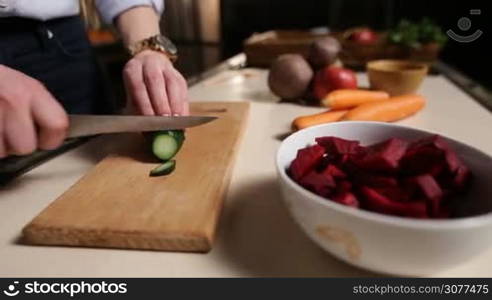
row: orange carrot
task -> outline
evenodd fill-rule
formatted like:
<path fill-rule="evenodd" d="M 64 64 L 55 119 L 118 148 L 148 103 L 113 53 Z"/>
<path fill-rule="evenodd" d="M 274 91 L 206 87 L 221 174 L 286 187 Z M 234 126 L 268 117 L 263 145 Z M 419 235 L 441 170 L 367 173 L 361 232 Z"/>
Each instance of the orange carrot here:
<path fill-rule="evenodd" d="M 357 89 L 339 89 L 331 92 L 322 99 L 322 105 L 329 107 L 332 109 L 345 109 L 355 107 L 366 103 L 386 100 L 389 98 L 389 94 L 383 91 L 355 90 Z"/>
<path fill-rule="evenodd" d="M 298 130 L 317 125 L 326 123 L 335 122 L 341 119 L 349 110 L 339 110 L 337 111 L 327 111 L 311 115 L 303 116 L 296 118 L 292 123 L 292 130 Z"/>
<path fill-rule="evenodd" d="M 388 100 L 363 104 L 351 110 L 343 116 L 342 120 L 361 121 L 375 121 L 390 122 L 399 120 L 407 117 L 417 112 L 423 108 L 425 104 L 425 99 L 421 96 L 413 94 L 391 97 Z"/>

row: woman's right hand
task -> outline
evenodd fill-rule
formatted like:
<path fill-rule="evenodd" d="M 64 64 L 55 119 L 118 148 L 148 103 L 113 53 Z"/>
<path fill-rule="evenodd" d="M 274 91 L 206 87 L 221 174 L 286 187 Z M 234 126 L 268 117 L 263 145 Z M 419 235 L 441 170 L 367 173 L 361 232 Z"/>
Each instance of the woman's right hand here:
<path fill-rule="evenodd" d="M 0 64 L 0 158 L 12 155 L 24 155 L 32 153 L 37 149 L 50 150 L 56 148 L 61 145 L 66 135 L 69 123 L 67 115 L 62 107 L 56 100 L 39 81 L 20 72 Z"/>

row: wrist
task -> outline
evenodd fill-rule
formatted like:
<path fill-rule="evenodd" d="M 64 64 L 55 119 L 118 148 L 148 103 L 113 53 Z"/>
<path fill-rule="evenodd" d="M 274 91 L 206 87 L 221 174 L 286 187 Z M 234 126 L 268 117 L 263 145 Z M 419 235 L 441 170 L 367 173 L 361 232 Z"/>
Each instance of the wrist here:
<path fill-rule="evenodd" d="M 166 56 L 170 61 L 175 62 L 177 58 L 177 49 L 175 45 L 166 37 L 162 35 L 155 35 L 151 37 L 140 41 L 134 44 L 129 46 L 128 49 L 131 55 L 135 56 L 141 52 L 150 50 L 153 52 L 157 52 L 161 53 Z"/>
<path fill-rule="evenodd" d="M 130 9 L 120 14 L 115 20 L 115 24 L 121 35 L 124 45 L 127 47 L 140 41 L 160 33 L 159 19 L 153 8 L 145 6 L 141 6 Z"/>

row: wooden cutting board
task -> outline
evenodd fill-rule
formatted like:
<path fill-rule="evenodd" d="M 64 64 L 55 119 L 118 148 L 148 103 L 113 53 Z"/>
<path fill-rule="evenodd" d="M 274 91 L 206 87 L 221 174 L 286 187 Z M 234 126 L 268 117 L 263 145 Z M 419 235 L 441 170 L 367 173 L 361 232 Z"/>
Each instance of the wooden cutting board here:
<path fill-rule="evenodd" d="M 186 141 L 176 158 L 177 162 L 176 170 L 170 176 L 156 177 L 149 177 L 149 171 L 157 165 L 142 135 L 134 134 L 121 152 L 104 159 L 68 190 L 31 221 L 23 230 L 24 241 L 31 244 L 99 247 L 206 252 L 211 249 L 219 216 L 227 190 L 234 161 L 246 123 L 249 110 L 249 103 L 243 102 L 230 103 L 224 102 L 211 102 L 209 103 L 192 103 L 192 110 L 194 114 L 219 116 L 214 122 L 186 130 Z"/>

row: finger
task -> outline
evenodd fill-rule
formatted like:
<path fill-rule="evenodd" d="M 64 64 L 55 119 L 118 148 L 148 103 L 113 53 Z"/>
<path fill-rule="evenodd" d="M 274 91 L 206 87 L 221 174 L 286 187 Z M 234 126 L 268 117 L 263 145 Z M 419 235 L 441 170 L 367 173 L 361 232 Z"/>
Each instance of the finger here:
<path fill-rule="evenodd" d="M 169 102 L 170 107 L 173 115 L 183 115 L 182 95 L 183 95 L 182 91 L 182 87 L 176 74 L 172 73 L 166 75 L 166 86 Z"/>
<path fill-rule="evenodd" d="M 68 117 L 61 105 L 47 92 L 43 99 L 43 100 L 34 101 L 32 105 L 32 113 L 33 119 L 39 130 L 38 137 L 38 148 L 45 150 L 51 150 L 59 147 L 62 143 L 66 136 L 69 124 Z"/>
<path fill-rule="evenodd" d="M 183 115 L 189 115 L 189 111 L 188 92 L 188 86 L 186 80 L 181 76 L 180 75 L 181 80 L 180 80 L 182 88 L 181 87 L 182 94 L 183 92 L 182 97 Z"/>
<path fill-rule="evenodd" d="M 165 80 L 160 68 L 157 64 L 146 64 L 144 67 L 144 79 L 148 94 L 150 95 L 151 102 L 155 112 L 159 115 L 167 115 L 171 114 L 171 110 L 168 101 L 167 88 Z"/>
<path fill-rule="evenodd" d="M 140 113 L 144 115 L 155 115 L 155 114 L 146 89 L 143 77 L 143 69 L 141 64 L 127 64 L 124 70 L 124 81 L 127 92 L 131 99 L 134 104 Z"/>
<path fill-rule="evenodd" d="M 4 129 L 4 124 L 3 109 L 0 105 L 0 159 L 6 157 L 7 155 L 7 150 L 6 148 L 4 134 L 5 134 Z"/>
<path fill-rule="evenodd" d="M 28 106 L 20 105 L 4 114 L 5 119 L 4 121 L 5 141 L 7 145 L 7 150 L 8 154 L 17 155 L 26 155 L 35 151 L 36 149 L 37 142 L 34 125 L 31 116 L 30 111 Z"/>

